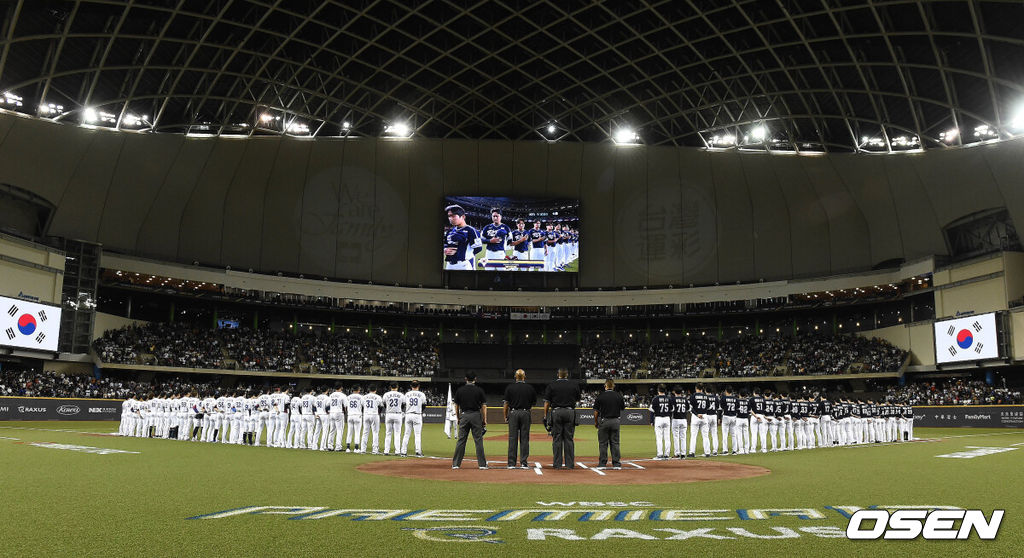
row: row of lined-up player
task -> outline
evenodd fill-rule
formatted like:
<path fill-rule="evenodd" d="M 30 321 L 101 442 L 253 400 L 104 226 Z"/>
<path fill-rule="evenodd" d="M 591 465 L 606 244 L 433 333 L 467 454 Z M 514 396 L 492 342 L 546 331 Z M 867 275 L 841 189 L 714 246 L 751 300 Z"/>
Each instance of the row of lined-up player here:
<path fill-rule="evenodd" d="M 908 405 L 841 398 L 833 401 L 818 394 L 793 394 L 763 392 L 756 388 L 750 393 L 735 393 L 728 387 L 721 393 L 707 393 L 699 383 L 692 394 L 685 394 L 681 386 L 675 386 L 670 393 L 664 384 L 659 384 L 649 409 L 655 432 L 658 459 L 693 457 L 697 452 L 697 441 L 700 434 L 704 457 L 728 453 L 741 454 L 756 452 L 799 450 L 828 446 L 913 440 L 913 409 Z"/>
<path fill-rule="evenodd" d="M 385 424 L 384 455 L 393 454 L 407 456 L 410 438 L 415 438 L 415 456 L 422 457 L 421 435 L 426 397 L 419 389 L 419 382 L 412 381 L 408 392 L 399 392 L 397 382 L 390 383 L 390 390 L 378 395 L 376 386 L 371 384 L 364 395 L 357 385 L 347 395 L 339 389 L 319 393 L 309 390 L 292 394 L 287 388 L 246 398 L 240 394 L 206 395 L 190 392 L 170 397 L 131 397 L 123 403 L 119 434 L 123 436 L 146 437 L 259 446 L 264 436 L 269 447 L 364 453 L 380 453 L 379 436 L 381 422 Z"/>

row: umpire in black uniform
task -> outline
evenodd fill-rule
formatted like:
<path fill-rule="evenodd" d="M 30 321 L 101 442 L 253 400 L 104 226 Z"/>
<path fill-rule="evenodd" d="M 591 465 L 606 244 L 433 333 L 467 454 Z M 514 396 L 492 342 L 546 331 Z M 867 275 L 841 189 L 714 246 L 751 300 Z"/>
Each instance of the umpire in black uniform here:
<path fill-rule="evenodd" d="M 613 379 L 606 379 L 605 384 L 605 390 L 596 399 L 594 405 L 595 426 L 598 430 L 599 450 L 599 468 L 605 468 L 607 464 L 609 444 L 611 449 L 612 465 L 614 469 L 621 469 L 620 452 L 620 417 L 625 408 L 624 396 L 614 390 L 614 383 Z"/>
<path fill-rule="evenodd" d="M 517 468 L 517 464 L 521 464 L 521 468 L 528 468 L 529 448 L 531 424 L 531 409 L 536 403 L 537 394 L 534 388 L 525 382 L 525 371 L 520 369 L 515 371 L 515 383 L 508 386 L 505 391 L 504 398 L 504 419 L 509 428 L 508 441 L 507 468 L 512 469 Z"/>
<path fill-rule="evenodd" d="M 469 433 L 472 429 L 479 469 L 487 469 L 487 463 L 483 443 L 483 435 L 486 424 L 486 397 L 483 389 L 475 384 L 476 376 L 475 372 L 467 372 L 466 377 L 466 383 L 457 390 L 453 398 L 458 425 L 458 437 L 453 460 L 453 469 L 459 469 L 463 459 Z"/>
<path fill-rule="evenodd" d="M 558 380 L 548 385 L 544 397 L 545 401 L 544 412 L 546 419 L 550 425 L 553 439 L 553 468 L 558 469 L 564 468 L 575 469 L 574 439 L 575 419 L 575 408 L 581 397 L 581 391 L 578 383 L 568 380 L 568 370 L 562 367 L 558 371 Z"/>

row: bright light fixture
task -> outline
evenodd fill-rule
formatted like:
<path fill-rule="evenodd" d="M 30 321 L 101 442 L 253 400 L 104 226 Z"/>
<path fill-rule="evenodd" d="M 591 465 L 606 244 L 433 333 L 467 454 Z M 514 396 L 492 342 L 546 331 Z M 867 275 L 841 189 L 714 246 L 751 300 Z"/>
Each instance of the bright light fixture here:
<path fill-rule="evenodd" d="M 86 108 L 83 112 L 83 120 L 88 123 L 93 123 L 98 122 L 99 116 L 96 110 L 92 108 Z"/>
<path fill-rule="evenodd" d="M 552 123 L 547 126 L 547 133 L 552 135 L 556 133 L 557 129 L 555 125 Z"/>
<path fill-rule="evenodd" d="M 751 130 L 750 135 L 755 141 L 760 141 L 764 140 L 767 134 L 767 129 L 763 126 L 757 126 Z"/>
<path fill-rule="evenodd" d="M 613 138 L 614 142 L 620 144 L 632 144 L 637 142 L 639 138 L 636 132 L 630 128 L 620 128 L 614 133 Z"/>
<path fill-rule="evenodd" d="M 395 136 L 400 137 L 407 137 L 411 135 L 411 131 L 409 125 L 403 122 L 397 122 L 387 126 L 385 129 L 385 133 Z"/>
<path fill-rule="evenodd" d="M 342 129 L 347 130 L 348 130 L 352 127 L 351 126 L 350 122 L 346 121 L 345 120 L 342 124 Z"/>
<path fill-rule="evenodd" d="M 736 136 L 729 134 L 725 134 L 720 136 L 716 135 L 712 136 L 709 140 L 709 144 L 712 146 L 728 146 L 736 144 Z"/>
<path fill-rule="evenodd" d="M 1013 116 L 1009 122 L 1008 127 L 1013 130 L 1020 132 L 1024 132 L 1024 103 L 1018 107 L 1016 112 Z"/>
<path fill-rule="evenodd" d="M 939 139 L 944 142 L 951 143 L 955 141 L 959 134 L 959 130 L 956 128 L 952 128 L 939 134 Z"/>
<path fill-rule="evenodd" d="M 293 121 L 288 124 L 287 128 L 287 132 L 295 134 L 309 134 L 309 128 L 307 124 L 297 121 Z"/>

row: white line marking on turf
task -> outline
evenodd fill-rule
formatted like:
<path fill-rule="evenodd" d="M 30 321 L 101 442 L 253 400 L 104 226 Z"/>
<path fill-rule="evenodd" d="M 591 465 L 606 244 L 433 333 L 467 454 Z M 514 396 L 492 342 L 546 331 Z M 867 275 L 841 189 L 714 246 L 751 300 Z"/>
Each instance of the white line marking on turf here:
<path fill-rule="evenodd" d="M 535 466 L 534 471 L 537 475 L 543 475 L 542 471 L 541 470 L 542 466 L 540 462 L 535 462 Z"/>
<path fill-rule="evenodd" d="M 645 467 L 643 467 L 631 461 L 628 461 L 627 464 L 634 467 L 638 469 L 645 470 Z"/>
<path fill-rule="evenodd" d="M 4 437 L 0 436 L 0 439 L 4 440 L 19 441 L 20 441 L 20 439 L 11 437 Z"/>
<path fill-rule="evenodd" d="M 602 471 L 595 468 L 592 468 L 588 467 L 582 463 L 578 463 L 579 466 L 584 469 L 591 470 L 596 473 L 602 476 L 606 476 L 606 473 Z"/>

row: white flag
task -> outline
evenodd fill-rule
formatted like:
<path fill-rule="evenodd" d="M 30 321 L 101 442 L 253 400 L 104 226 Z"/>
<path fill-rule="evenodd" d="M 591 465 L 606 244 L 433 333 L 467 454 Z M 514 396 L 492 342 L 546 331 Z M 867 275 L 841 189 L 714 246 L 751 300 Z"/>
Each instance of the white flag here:
<path fill-rule="evenodd" d="M 56 352 L 58 343 L 61 313 L 61 308 L 7 297 L 0 297 L 0 307 L 4 313 L 0 318 L 0 345 L 4 345 L 44 351 Z"/>
<path fill-rule="evenodd" d="M 444 433 L 450 437 L 452 433 L 451 430 L 451 423 L 450 419 L 453 419 L 455 414 L 455 408 L 452 395 L 451 385 L 449 382 L 444 425 Z"/>

